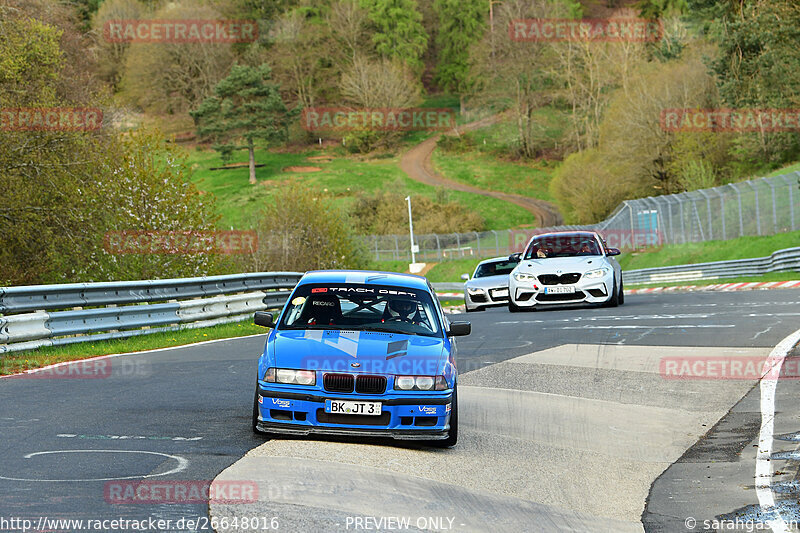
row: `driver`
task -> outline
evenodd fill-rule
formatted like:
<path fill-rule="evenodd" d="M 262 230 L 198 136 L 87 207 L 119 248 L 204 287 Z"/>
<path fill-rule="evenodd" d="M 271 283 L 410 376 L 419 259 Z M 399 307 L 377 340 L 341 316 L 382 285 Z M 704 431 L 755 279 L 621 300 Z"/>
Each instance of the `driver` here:
<path fill-rule="evenodd" d="M 387 320 L 401 321 L 416 324 L 420 324 L 421 320 L 419 315 L 417 302 L 413 300 L 400 298 L 390 299 L 387 304 L 386 309 L 387 313 L 384 319 Z"/>

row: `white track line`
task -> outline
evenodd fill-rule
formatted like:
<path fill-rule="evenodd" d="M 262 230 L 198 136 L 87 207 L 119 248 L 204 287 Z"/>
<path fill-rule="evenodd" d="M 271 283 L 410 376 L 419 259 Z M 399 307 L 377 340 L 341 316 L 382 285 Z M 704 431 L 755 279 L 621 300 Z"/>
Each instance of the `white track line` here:
<path fill-rule="evenodd" d="M 762 512 L 775 514 L 777 518 L 767 521 L 767 525 L 776 533 L 789 533 L 789 526 L 784 522 L 779 510 L 775 508 L 775 502 L 772 490 L 772 466 L 770 458 L 772 452 L 775 410 L 775 396 L 779 374 L 784 360 L 788 354 L 800 340 L 800 329 L 781 341 L 772 351 L 765 362 L 763 375 L 760 381 L 761 405 L 761 424 L 756 462 L 755 483 L 757 495 Z"/>

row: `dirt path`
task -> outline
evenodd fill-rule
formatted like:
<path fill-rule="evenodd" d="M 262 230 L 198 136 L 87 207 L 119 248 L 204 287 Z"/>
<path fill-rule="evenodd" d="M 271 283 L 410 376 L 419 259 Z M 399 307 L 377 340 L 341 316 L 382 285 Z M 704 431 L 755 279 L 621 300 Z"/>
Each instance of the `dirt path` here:
<path fill-rule="evenodd" d="M 400 161 L 400 168 L 412 179 L 433 186 L 454 190 L 473 193 L 495 198 L 519 205 L 534 215 L 539 226 L 545 227 L 563 224 L 563 219 L 556 206 L 546 201 L 515 194 L 484 190 L 476 187 L 451 180 L 436 172 L 432 164 L 431 157 L 441 133 L 421 143 L 404 154 Z M 499 116 L 495 115 L 460 127 L 461 131 L 468 131 L 489 125 L 498 120 Z"/>

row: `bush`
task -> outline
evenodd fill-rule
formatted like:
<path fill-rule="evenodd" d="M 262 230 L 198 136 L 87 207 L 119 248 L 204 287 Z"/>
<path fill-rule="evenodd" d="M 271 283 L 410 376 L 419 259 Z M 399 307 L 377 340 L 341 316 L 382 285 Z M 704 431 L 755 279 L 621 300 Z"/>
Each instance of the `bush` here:
<path fill-rule="evenodd" d="M 305 271 L 319 269 L 330 269 L 367 268 L 368 262 L 363 242 L 355 233 L 347 216 L 336 207 L 329 198 L 321 195 L 309 188 L 303 188 L 295 185 L 278 191 L 273 202 L 260 213 L 255 223 L 258 245 L 257 252 L 240 258 L 241 267 L 249 271 Z"/>
<path fill-rule="evenodd" d="M 448 201 L 445 194 L 438 192 L 436 200 L 417 195 L 412 197 L 412 211 L 415 233 L 421 234 L 481 231 L 486 228 L 485 221 L 476 213 L 471 211 L 459 203 Z M 361 195 L 357 200 L 352 212 L 357 232 L 361 234 L 377 234 L 381 235 L 404 234 L 408 232 L 408 214 L 405 196 L 397 193 L 379 192 L 371 195 Z"/>

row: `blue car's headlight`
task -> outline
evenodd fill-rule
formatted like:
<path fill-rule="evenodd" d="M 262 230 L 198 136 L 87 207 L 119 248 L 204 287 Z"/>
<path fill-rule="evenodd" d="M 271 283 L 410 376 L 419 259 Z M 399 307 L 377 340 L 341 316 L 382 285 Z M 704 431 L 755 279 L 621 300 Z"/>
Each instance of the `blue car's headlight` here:
<path fill-rule="evenodd" d="M 584 278 L 589 279 L 593 279 L 602 277 L 609 273 L 609 269 L 605 268 L 602 268 L 589 271 L 584 274 Z"/>
<path fill-rule="evenodd" d="M 435 390 L 447 390 L 448 386 L 444 376 L 396 376 L 394 383 L 395 390 L 411 391 L 414 390 L 424 391 Z"/>
<path fill-rule="evenodd" d="M 517 272 L 518 273 L 514 273 L 514 278 L 518 281 L 525 282 L 530 281 L 534 281 L 536 280 L 536 276 L 532 274 Z"/>
<path fill-rule="evenodd" d="M 316 381 L 316 374 L 314 371 L 276 368 L 268 368 L 264 376 L 264 381 L 272 383 L 289 384 L 311 386 L 315 385 Z"/>

